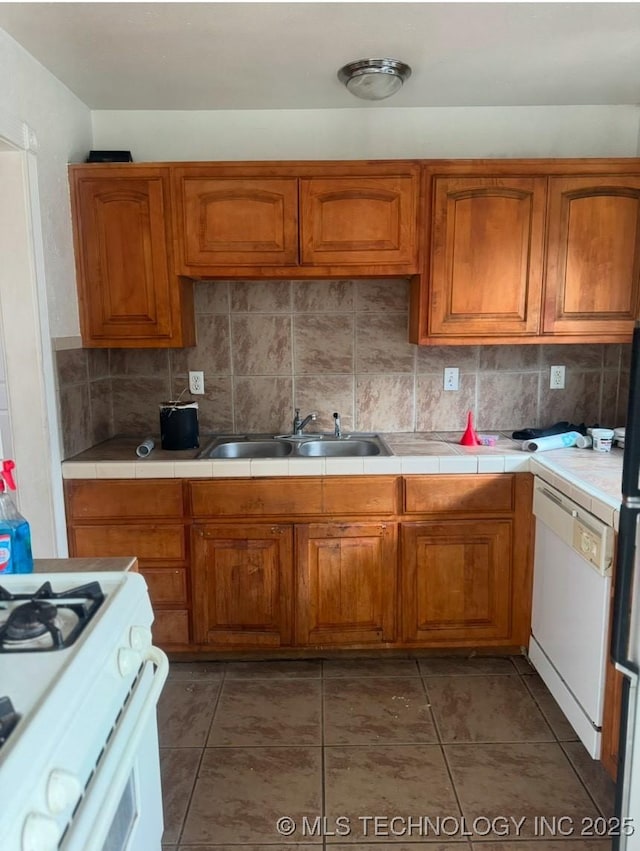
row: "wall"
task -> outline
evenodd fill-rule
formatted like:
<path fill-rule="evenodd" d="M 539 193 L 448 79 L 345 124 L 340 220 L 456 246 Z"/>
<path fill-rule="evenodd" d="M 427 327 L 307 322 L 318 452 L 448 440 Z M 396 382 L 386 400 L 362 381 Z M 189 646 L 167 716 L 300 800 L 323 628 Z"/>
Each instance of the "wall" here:
<path fill-rule="evenodd" d="M 99 110 L 92 113 L 94 145 L 97 149 L 131 149 L 135 161 L 184 160 L 337 159 L 459 157 L 561 157 L 636 156 L 639 148 L 640 106 L 543 106 L 539 107 L 508 107 L 403 109 L 388 107 L 320 110 L 144 111 Z"/>
<path fill-rule="evenodd" d="M 38 141 L 37 162 L 50 328 L 53 337 L 79 334 L 67 172 L 67 163 L 83 161 L 91 147 L 92 131 L 90 110 L 4 31 L 0 29 L 0 111 L 27 123 L 35 133 Z"/>
<path fill-rule="evenodd" d="M 402 279 L 344 281 L 204 282 L 196 285 L 197 347 L 180 350 L 110 350 L 108 371 L 105 352 L 58 352 L 65 430 L 69 435 L 68 457 L 109 433 L 158 434 L 158 403 L 185 391 L 188 369 L 204 370 L 206 395 L 199 398 L 201 432 L 290 432 L 294 407 L 300 407 L 303 416 L 317 409 L 319 417 L 313 429 L 332 430 L 332 411 L 340 411 L 344 430 L 373 431 L 453 431 L 463 429 L 468 409 L 474 411 L 478 428 L 488 431 L 547 425 L 564 419 L 577 423 L 619 425 L 618 386 L 625 367 L 621 345 L 418 347 L 407 342 L 408 284 Z M 566 364 L 566 390 L 548 390 L 550 364 Z M 460 391 L 443 392 L 443 366 L 460 368 Z M 111 422 L 108 395 L 109 383 L 112 391 Z"/>

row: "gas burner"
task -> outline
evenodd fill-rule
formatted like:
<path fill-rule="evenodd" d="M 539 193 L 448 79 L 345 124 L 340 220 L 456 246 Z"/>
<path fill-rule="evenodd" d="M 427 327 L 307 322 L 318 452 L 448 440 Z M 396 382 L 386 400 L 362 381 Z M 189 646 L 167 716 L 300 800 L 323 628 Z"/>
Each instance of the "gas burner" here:
<path fill-rule="evenodd" d="M 6 622 L 4 635 L 7 640 L 20 642 L 39 637 L 52 629 L 57 612 L 57 607 L 45 601 L 33 600 L 18 606 L 12 610 Z"/>
<path fill-rule="evenodd" d="M 59 593 L 53 592 L 50 582 L 45 582 L 37 591 L 29 593 L 11 593 L 0 585 L 0 652 L 21 652 L 51 650 L 69 647 L 77 638 L 105 599 L 98 581 Z M 9 610 L 6 620 L 2 621 L 2 609 Z"/>

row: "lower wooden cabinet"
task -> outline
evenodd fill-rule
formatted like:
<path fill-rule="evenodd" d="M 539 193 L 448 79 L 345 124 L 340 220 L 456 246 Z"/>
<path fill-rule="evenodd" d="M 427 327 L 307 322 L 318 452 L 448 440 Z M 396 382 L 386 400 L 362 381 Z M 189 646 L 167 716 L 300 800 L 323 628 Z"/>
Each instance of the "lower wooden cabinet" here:
<path fill-rule="evenodd" d="M 288 648 L 420 648 L 492 647 L 514 649 L 529 643 L 532 562 L 530 474 L 486 474 L 480 475 L 347 476 L 178 481 L 100 480 L 66 483 L 69 548 L 73 556 L 137 555 L 155 612 L 154 639 L 161 647 L 174 652 L 275 651 Z"/>
<path fill-rule="evenodd" d="M 271 648 L 291 645 L 292 633 L 292 564 L 293 532 L 291 525 L 250 523 L 195 525 L 192 530 L 192 560 L 194 619 L 194 636 L 196 643 L 224 648 Z"/>
<path fill-rule="evenodd" d="M 402 524 L 402 636 L 405 641 L 441 645 L 465 643 L 476 644 L 508 640 L 511 636 L 512 568 L 513 520 L 474 520 L 428 521 Z"/>
<path fill-rule="evenodd" d="M 397 525 L 393 523 L 352 522 L 301 525 L 296 527 L 295 614 L 295 644 L 304 646 L 363 645 L 394 641 L 396 637 L 397 539 Z"/>

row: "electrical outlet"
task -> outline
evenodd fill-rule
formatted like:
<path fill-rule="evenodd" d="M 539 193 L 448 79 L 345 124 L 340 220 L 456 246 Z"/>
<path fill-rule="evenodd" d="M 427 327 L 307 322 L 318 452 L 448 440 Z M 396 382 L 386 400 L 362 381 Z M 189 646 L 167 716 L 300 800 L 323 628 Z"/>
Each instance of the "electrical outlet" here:
<path fill-rule="evenodd" d="M 550 381 L 549 385 L 550 389 L 565 389 L 565 365 L 552 365 L 550 368 Z"/>
<path fill-rule="evenodd" d="M 459 390 L 459 368 L 449 367 L 451 368 L 444 368 L 444 391 L 455 391 Z"/>
<path fill-rule="evenodd" d="M 204 371 L 189 371 L 188 378 L 189 376 L 189 390 L 192 395 L 200 395 L 204 394 Z"/>

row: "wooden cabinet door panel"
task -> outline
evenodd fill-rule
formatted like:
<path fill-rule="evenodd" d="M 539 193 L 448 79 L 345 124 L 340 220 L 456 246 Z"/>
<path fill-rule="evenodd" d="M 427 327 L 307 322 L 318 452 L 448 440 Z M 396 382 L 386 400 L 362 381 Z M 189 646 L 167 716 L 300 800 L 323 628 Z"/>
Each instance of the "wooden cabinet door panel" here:
<path fill-rule="evenodd" d="M 296 604 L 295 621 L 296 645 L 348 645 L 371 644 L 393 641 L 396 633 L 397 527 L 392 523 L 353 523 L 349 524 L 312 524 L 296 527 Z"/>
<path fill-rule="evenodd" d="M 445 513 L 449 516 L 453 513 L 486 512 L 509 512 L 513 510 L 515 477 L 508 474 L 477 474 L 466 476 L 465 475 L 442 475 L 412 476 L 404 478 L 405 500 L 405 511 L 409 513 Z"/>
<path fill-rule="evenodd" d="M 187 593 L 186 570 L 182 568 L 140 566 L 139 571 L 146 581 L 151 601 L 155 604 L 181 603 L 187 604 Z"/>
<path fill-rule="evenodd" d="M 418 182 L 417 173 L 413 176 L 321 178 L 304 179 L 300 180 L 301 210 L 301 262 L 306 265 L 403 265 L 409 273 L 417 270 L 417 206 Z"/>
<path fill-rule="evenodd" d="M 188 331 L 184 342 L 180 336 L 181 307 L 178 287 L 183 286 L 173 276 L 172 240 L 170 228 L 170 189 L 168 168 L 135 167 L 135 171 L 114 170 L 101 173 L 80 170 L 72 171 L 77 269 L 82 332 L 84 344 L 130 341 L 150 340 L 164 346 L 176 336 L 175 345 L 193 344 Z"/>
<path fill-rule="evenodd" d="M 512 520 L 465 521 L 417 522 L 402 525 L 402 588 L 403 632 L 406 641 L 427 642 L 432 645 L 460 642 L 507 639 L 511 632 L 512 568 Z"/>
<path fill-rule="evenodd" d="M 538 177 L 439 177 L 434 180 L 430 280 L 430 334 L 436 336 L 502 336 L 538 333 L 541 297 L 546 178 Z"/>
<path fill-rule="evenodd" d="M 223 517 L 227 516 L 258 517 L 281 515 L 302 515 L 323 514 L 323 484 L 320 478 L 301 479 L 292 477 L 274 480 L 260 479 L 231 479 L 216 481 L 192 481 L 190 487 L 192 511 L 195 517 Z"/>
<path fill-rule="evenodd" d="M 152 625 L 152 634 L 154 644 L 163 648 L 179 645 L 189 645 L 189 615 L 188 610 L 183 609 L 177 610 L 162 610 L 154 609 L 154 621 Z"/>
<path fill-rule="evenodd" d="M 145 525 L 127 525 L 77 526 L 69 531 L 70 544 L 73 556 L 79 557 L 118 556 L 135 556 L 140 560 L 169 560 L 184 561 L 186 556 L 183 525 L 173 525 L 147 524 Z"/>
<path fill-rule="evenodd" d="M 640 278 L 640 176 L 579 177 L 551 177 L 549 183 L 548 239 L 544 328 L 545 333 L 594 335 L 615 333 L 630 335 L 639 310 Z"/>
<path fill-rule="evenodd" d="M 65 485 L 68 516 L 74 520 L 122 519 L 149 518 L 181 518 L 183 513 L 183 482 L 177 479 L 167 480 L 77 480 L 67 481 Z"/>
<path fill-rule="evenodd" d="M 200 269 L 224 266 L 275 266 L 296 265 L 298 258 L 298 188 L 296 178 L 266 178 L 260 179 L 234 178 L 208 178 L 189 174 L 177 169 L 179 230 L 183 235 L 183 272 L 196 272 Z"/>
<path fill-rule="evenodd" d="M 290 526 L 231 524 L 193 527 L 192 566 L 194 633 L 196 642 L 224 647 L 277 647 L 291 644 L 291 605 L 293 532 Z"/>

